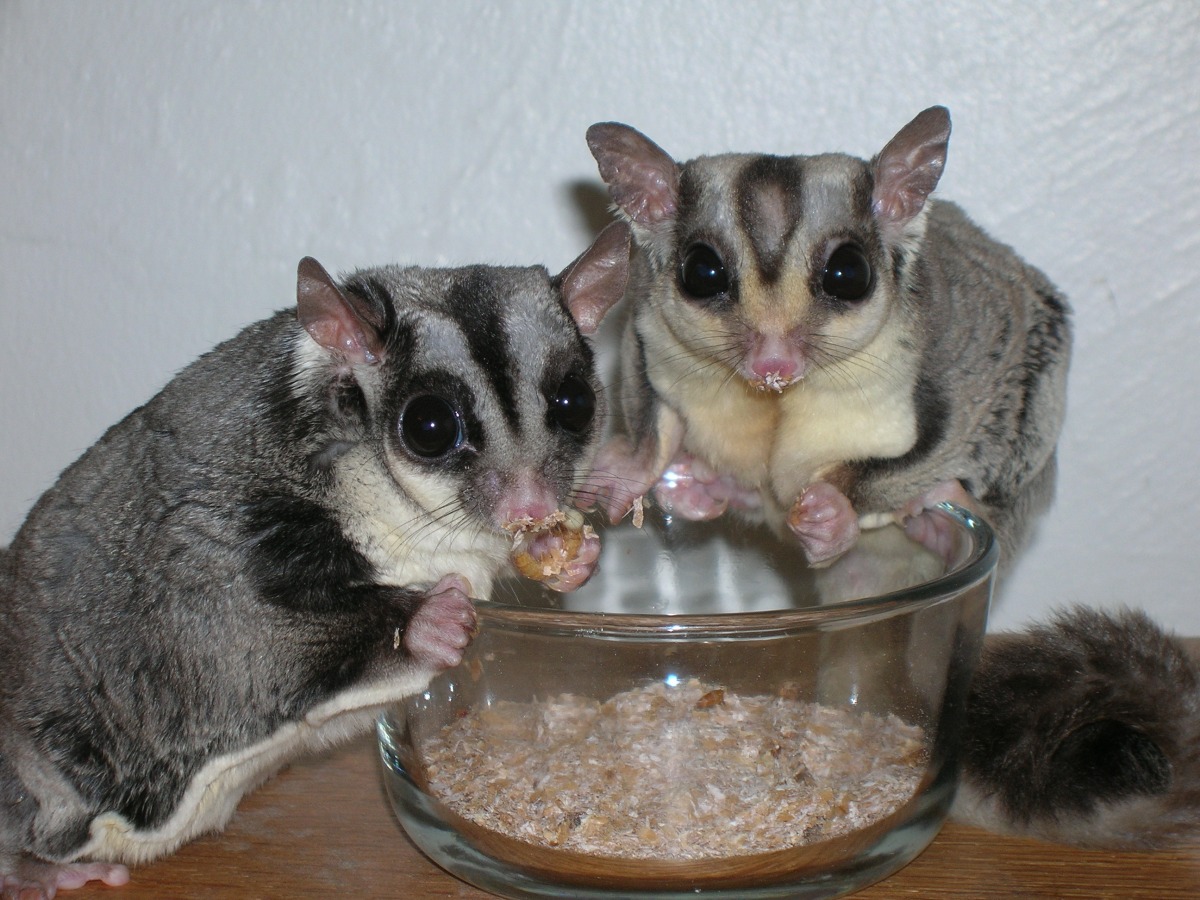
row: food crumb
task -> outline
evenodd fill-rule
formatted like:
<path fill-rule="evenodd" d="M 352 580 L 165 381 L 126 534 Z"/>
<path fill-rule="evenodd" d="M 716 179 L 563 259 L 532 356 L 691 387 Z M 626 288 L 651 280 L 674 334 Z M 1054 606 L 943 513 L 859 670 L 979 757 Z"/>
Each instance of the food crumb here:
<path fill-rule="evenodd" d="M 782 393 L 784 389 L 788 387 L 791 382 L 783 377 L 777 372 L 769 372 L 758 383 L 758 389 L 764 391 L 768 390 L 778 393 Z"/>

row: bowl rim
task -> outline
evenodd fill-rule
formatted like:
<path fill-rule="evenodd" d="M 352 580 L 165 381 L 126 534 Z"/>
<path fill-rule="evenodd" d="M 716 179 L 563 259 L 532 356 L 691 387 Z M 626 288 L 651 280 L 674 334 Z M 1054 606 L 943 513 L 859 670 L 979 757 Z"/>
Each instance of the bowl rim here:
<path fill-rule="evenodd" d="M 870 597 L 840 601 L 811 608 L 719 613 L 663 614 L 561 610 L 518 605 L 494 600 L 475 600 L 480 619 L 496 625 L 538 630 L 545 633 L 611 637 L 669 639 L 678 640 L 721 636 L 762 637 L 804 630 L 834 629 L 864 624 L 948 601 L 993 577 L 1000 557 L 995 532 L 984 519 L 955 504 L 943 501 L 926 511 L 931 514 L 948 516 L 973 536 L 972 551 L 958 567 L 929 581 Z"/>

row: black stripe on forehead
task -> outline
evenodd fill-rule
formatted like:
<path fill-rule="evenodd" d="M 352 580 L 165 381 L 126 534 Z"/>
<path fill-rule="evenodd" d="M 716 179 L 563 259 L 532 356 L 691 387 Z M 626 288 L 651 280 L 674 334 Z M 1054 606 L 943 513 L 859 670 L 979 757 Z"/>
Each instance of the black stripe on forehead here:
<path fill-rule="evenodd" d="M 733 189 L 739 224 L 748 238 L 763 281 L 769 283 L 776 281 L 782 272 L 787 247 L 801 217 L 803 182 L 803 162 L 799 157 L 758 156 L 745 165 L 736 178 Z"/>
<path fill-rule="evenodd" d="M 686 165 L 680 169 L 679 178 L 679 204 L 680 212 L 694 210 L 700 200 L 702 192 L 700 182 L 692 165 Z"/>
<path fill-rule="evenodd" d="M 514 430 L 518 428 L 520 419 L 513 374 L 516 363 L 512 360 L 504 321 L 502 296 L 483 267 L 472 267 L 462 271 L 448 292 L 446 310 L 458 325 L 465 338 L 469 352 L 490 383 L 504 415 Z"/>
<path fill-rule="evenodd" d="M 873 217 L 874 177 L 872 167 L 860 162 L 860 167 L 851 175 L 850 182 L 851 214 Z"/>

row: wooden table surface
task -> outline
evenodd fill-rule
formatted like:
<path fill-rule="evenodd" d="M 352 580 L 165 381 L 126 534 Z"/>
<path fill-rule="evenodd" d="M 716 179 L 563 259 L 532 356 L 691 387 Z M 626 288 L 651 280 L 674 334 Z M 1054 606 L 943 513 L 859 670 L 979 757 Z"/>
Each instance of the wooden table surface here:
<path fill-rule="evenodd" d="M 244 800 L 225 833 L 197 840 L 166 860 L 133 869 L 131 883 L 121 888 L 93 886 L 59 895 L 66 900 L 144 900 L 148 898 L 268 898 L 331 897 L 485 900 L 492 896 L 457 880 L 421 855 L 394 819 L 382 786 L 378 753 L 372 738 L 362 738 L 320 758 L 297 763 Z M 1176 850 L 1132 853 L 1085 851 L 1026 840 L 1001 837 L 950 822 L 922 855 L 895 875 L 854 895 L 857 900 L 894 900 L 901 897 L 928 900 L 996 900 L 1000 898 L 1060 900 L 1176 900 L 1200 898 L 1200 843 Z M 1200 639 L 1188 643 L 1200 653 Z"/>

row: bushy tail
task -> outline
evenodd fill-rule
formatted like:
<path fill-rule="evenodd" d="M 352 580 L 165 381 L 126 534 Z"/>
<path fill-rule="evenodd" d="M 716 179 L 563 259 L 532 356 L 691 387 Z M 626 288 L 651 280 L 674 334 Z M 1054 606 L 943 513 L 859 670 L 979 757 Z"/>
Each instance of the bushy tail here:
<path fill-rule="evenodd" d="M 1144 848 L 1163 846 L 1200 835 L 1200 667 L 1180 644 L 1140 612 L 1105 613 L 1080 606 L 1026 632 L 989 636 L 970 695 L 963 758 L 963 780 L 954 817 L 996 831 L 1093 847 Z"/>

